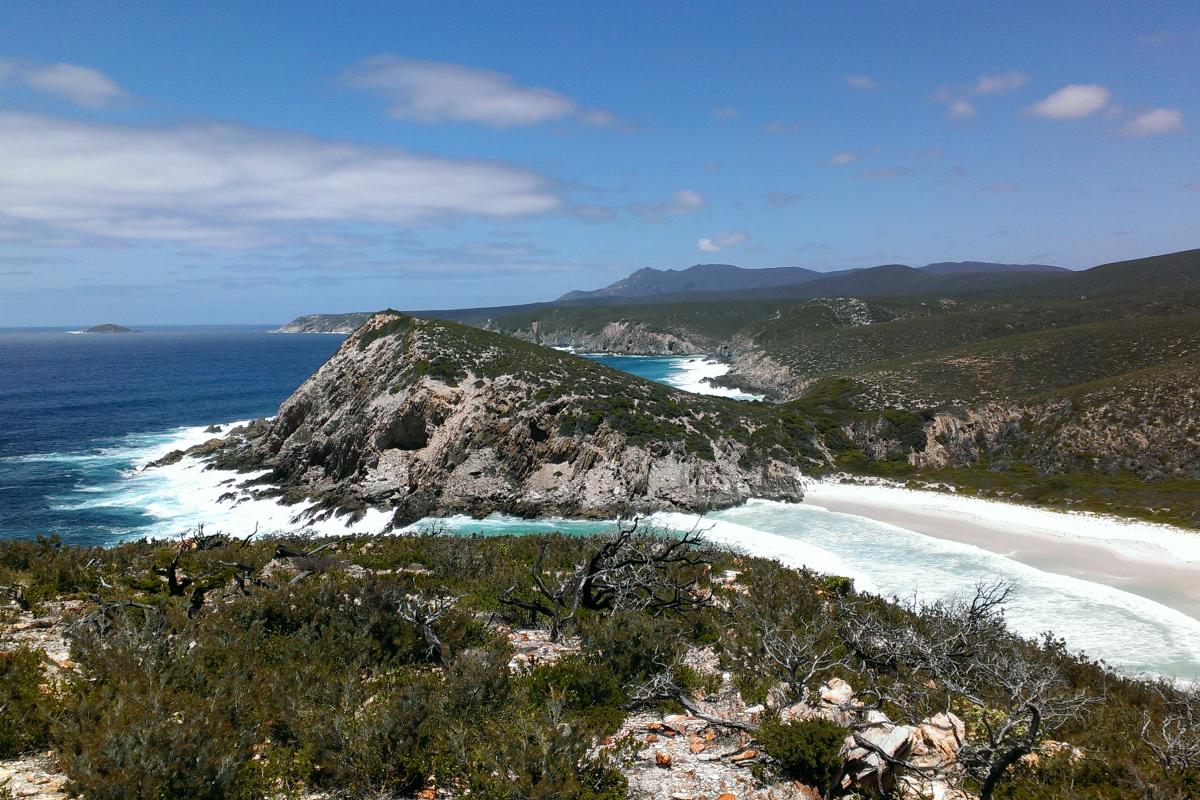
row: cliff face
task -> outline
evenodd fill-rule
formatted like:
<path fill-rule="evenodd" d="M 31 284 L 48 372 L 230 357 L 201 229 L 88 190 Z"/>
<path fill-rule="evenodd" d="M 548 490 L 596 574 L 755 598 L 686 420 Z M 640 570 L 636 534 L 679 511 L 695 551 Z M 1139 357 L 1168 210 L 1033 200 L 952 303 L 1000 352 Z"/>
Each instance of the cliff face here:
<path fill-rule="evenodd" d="M 330 510 L 391 509 L 398 525 L 430 515 L 509 513 L 527 516 L 553 515 L 603 517 L 668 509 L 694 511 L 737 504 L 753 496 L 793 501 L 802 498 L 800 467 L 815 448 L 808 439 L 780 435 L 768 413 L 751 405 L 680 392 L 562 353 L 452 323 L 381 312 L 356 331 L 329 360 L 282 405 L 275 420 L 230 436 L 213 458 L 217 467 L 270 468 L 275 491 L 294 499 L 313 497 Z"/>
<path fill-rule="evenodd" d="M 586 331 L 573 328 L 545 330 L 535 325 L 525 329 L 507 333 L 518 338 L 556 348 L 570 348 L 578 352 L 668 356 L 703 355 L 710 352 L 710 348 L 697 337 L 650 329 L 647 325 L 624 320 L 616 320 L 606 324 L 597 331 Z"/>
<path fill-rule="evenodd" d="M 849 425 L 845 433 L 870 459 L 906 461 L 917 468 L 969 467 L 985 461 L 995 468 L 1018 462 L 1028 464 L 1042 473 L 1089 472 L 1110 475 L 1125 472 L 1147 481 L 1200 478 L 1200 356 L 1176 360 L 1169 369 L 1144 371 L 1133 380 L 1110 380 L 1068 393 L 1008 404 L 990 403 L 953 411 L 927 412 L 924 419 L 910 414 L 916 424 L 898 425 L 886 415 L 876 415 Z"/>

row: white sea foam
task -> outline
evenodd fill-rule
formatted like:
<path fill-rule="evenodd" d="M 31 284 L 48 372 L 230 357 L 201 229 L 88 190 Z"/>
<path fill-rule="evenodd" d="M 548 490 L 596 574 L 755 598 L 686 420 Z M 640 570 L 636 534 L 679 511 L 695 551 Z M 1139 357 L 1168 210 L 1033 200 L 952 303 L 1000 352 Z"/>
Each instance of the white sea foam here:
<path fill-rule="evenodd" d="M 807 487 L 805 496 L 818 505 L 823 501 L 859 502 L 863 505 L 905 510 L 947 519 L 961 519 L 975 523 L 1068 542 L 1082 542 L 1104 546 L 1123 558 L 1157 563 L 1200 564 L 1200 535 L 1177 527 L 1080 512 L 1062 512 L 1000 501 L 880 485 L 864 485 L 830 482 L 816 482 Z"/>
<path fill-rule="evenodd" d="M 677 530 L 689 530 L 696 526 L 708 541 L 727 546 L 753 556 L 777 560 L 789 566 L 853 578 L 857 589 L 875 592 L 875 586 L 868 573 L 854 566 L 834 553 L 813 544 L 790 537 L 760 530 L 716 517 L 700 518 L 693 514 L 661 511 L 646 518 L 649 524 Z"/>
<path fill-rule="evenodd" d="M 764 396 L 744 392 L 737 389 L 713 385 L 709 380 L 727 374 L 731 367 L 727 364 L 705 357 L 678 358 L 673 371 L 666 376 L 665 381 L 671 385 L 689 392 L 719 396 L 742 400 L 761 400 Z"/>
<path fill-rule="evenodd" d="M 182 427 L 164 433 L 132 435 L 123 444 L 84 454 L 46 454 L 37 458 L 49 461 L 109 461 L 131 465 L 116 483 L 82 487 L 50 499 L 62 510 L 112 508 L 141 511 L 151 520 L 125 533 L 135 536 L 172 537 L 202 524 L 209 530 L 243 535 L 257 528 L 263 533 L 283 533 L 301 530 L 314 535 L 382 532 L 390 520 L 389 513 L 372 509 L 359 521 L 348 525 L 343 517 L 312 522 L 303 515 L 313 504 L 309 503 L 287 506 L 270 499 L 255 499 L 239 487 L 245 482 L 262 476 L 266 472 L 244 473 L 207 469 L 204 463 L 188 456 L 177 463 L 147 470 L 143 467 L 174 450 L 184 450 L 221 434 L 206 431 L 207 426 Z M 242 420 L 221 426 L 224 430 L 244 424 Z"/>

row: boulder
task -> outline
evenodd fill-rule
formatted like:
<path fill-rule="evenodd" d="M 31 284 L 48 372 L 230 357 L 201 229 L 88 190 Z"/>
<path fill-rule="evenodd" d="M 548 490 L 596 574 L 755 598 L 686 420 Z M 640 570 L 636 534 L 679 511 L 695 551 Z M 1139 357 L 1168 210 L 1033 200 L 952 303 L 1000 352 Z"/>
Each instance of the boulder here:
<path fill-rule="evenodd" d="M 835 677 L 822 685 L 820 692 L 821 701 L 829 705 L 840 706 L 851 705 L 854 701 L 855 697 L 853 689 L 846 681 Z"/>
<path fill-rule="evenodd" d="M 952 713 L 941 712 L 925 720 L 915 729 L 910 743 L 911 752 L 919 763 L 935 763 L 952 761 L 956 756 L 965 738 L 965 726 L 962 720 Z"/>

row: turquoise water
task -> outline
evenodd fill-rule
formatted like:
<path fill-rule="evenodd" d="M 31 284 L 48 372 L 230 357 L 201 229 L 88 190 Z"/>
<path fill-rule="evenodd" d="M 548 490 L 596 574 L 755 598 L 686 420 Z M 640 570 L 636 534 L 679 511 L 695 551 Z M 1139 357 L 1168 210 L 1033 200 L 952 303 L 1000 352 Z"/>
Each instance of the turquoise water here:
<path fill-rule="evenodd" d="M 72 541 L 105 543 L 138 536 L 173 536 L 195 525 L 242 534 L 258 526 L 265 532 L 295 530 L 297 509 L 257 500 L 235 506 L 219 500 L 232 477 L 188 462 L 145 473 L 138 468 L 161 453 L 207 439 L 206 425 L 273 414 L 278 404 L 342 342 L 337 336 L 278 336 L 251 329 L 156 330 L 134 336 L 71 336 L 62 331 L 0 332 L 0 419 L 0 536 L 26 536 L 55 531 Z M 1130 671 L 1149 671 L 1190 679 L 1200 676 L 1200 622 L 1149 599 L 1102 585 L 1035 569 L 1004 556 L 868 520 L 807 506 L 757 501 L 705 517 L 709 538 L 757 554 L 853 578 L 860 588 L 887 595 L 932 598 L 970 591 L 978 580 L 1005 576 L 1019 587 L 1008 617 L 1016 629 L 1032 637 L 1050 629 L 1074 647 Z M 498 517 L 481 520 L 458 518 L 425 521 L 422 526 L 463 533 L 603 532 L 611 523 L 563 520 L 529 521 Z M 602 363 L 672 385 L 697 385 L 697 375 L 716 368 L 694 359 L 593 356 Z M 649 522 L 673 528 L 692 527 L 695 518 L 662 513 Z M 354 527 L 358 532 L 380 532 L 389 516 L 377 511 Z M 339 521 L 329 521 L 317 529 L 327 534 L 347 531 Z"/>

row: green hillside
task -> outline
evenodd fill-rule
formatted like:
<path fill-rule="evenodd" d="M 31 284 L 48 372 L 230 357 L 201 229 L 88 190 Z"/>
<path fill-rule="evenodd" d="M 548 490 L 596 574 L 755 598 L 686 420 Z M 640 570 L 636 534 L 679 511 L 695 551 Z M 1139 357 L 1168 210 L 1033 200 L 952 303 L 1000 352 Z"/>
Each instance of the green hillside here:
<path fill-rule="evenodd" d="M 970 489 L 1033 501 L 1092 508 L 1200 526 L 1200 372 L 1200 250 L 1098 266 L 1078 273 L 1044 273 L 1033 280 L 1003 285 L 996 276 L 959 276 L 984 279 L 940 284 L 937 294 L 829 297 L 536 310 L 494 318 L 491 328 L 544 342 L 570 331 L 577 339 L 618 320 L 644 331 L 666 333 L 700 345 L 732 362 L 724 383 L 773 392 L 789 409 L 821 427 L 830 450 L 829 468 L 951 483 Z M 882 269 L 882 287 L 914 279 L 907 267 Z"/>

